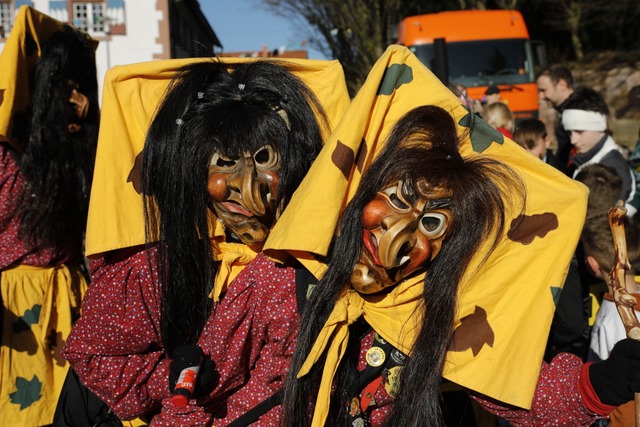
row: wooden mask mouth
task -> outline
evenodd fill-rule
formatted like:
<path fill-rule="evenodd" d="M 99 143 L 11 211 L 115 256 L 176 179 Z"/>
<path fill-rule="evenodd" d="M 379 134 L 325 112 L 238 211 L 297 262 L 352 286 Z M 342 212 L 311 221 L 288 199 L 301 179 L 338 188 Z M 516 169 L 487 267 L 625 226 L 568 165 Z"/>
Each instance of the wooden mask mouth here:
<path fill-rule="evenodd" d="M 90 103 L 87 96 L 83 94 L 76 89 L 72 89 L 68 102 L 68 110 L 69 120 L 68 129 L 70 133 L 75 133 L 81 130 L 82 126 L 79 122 L 83 120 L 87 117 Z"/>

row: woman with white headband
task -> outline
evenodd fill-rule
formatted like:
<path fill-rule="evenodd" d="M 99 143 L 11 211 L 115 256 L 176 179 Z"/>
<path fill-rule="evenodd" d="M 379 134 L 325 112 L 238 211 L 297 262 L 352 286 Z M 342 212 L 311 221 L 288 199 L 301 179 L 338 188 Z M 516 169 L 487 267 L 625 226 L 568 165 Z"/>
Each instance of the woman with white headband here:
<path fill-rule="evenodd" d="M 633 199 L 636 189 L 635 177 L 621 152 L 621 148 L 608 133 L 607 118 L 609 112 L 608 107 L 601 94 L 590 88 L 583 88 L 576 91 L 569 100 L 566 108 L 562 114 L 562 122 L 565 129 L 571 134 L 570 141 L 577 151 L 572 160 L 576 167 L 574 177 L 585 166 L 593 164 L 602 164 L 613 168 L 623 181 L 622 189 L 619 199 L 627 202 L 625 206 L 629 216 L 633 216 L 637 211 L 639 206 L 635 206 L 629 203 Z"/>

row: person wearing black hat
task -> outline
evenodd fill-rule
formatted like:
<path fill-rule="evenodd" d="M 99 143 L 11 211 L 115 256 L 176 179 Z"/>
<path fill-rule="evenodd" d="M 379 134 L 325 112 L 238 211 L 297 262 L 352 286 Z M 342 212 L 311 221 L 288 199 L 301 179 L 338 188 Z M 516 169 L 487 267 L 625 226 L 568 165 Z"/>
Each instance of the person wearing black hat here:
<path fill-rule="evenodd" d="M 499 102 L 501 99 L 500 89 L 495 85 L 490 85 L 484 93 L 485 96 L 483 100 L 485 105 L 490 105 L 494 103 Z"/>

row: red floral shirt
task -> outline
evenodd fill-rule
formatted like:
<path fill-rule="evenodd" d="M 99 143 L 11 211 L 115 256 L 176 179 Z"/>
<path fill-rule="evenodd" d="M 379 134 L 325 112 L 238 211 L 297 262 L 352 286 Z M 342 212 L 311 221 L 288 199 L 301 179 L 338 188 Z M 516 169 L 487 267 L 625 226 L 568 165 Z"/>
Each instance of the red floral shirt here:
<path fill-rule="evenodd" d="M 261 402 L 282 389 L 286 373 L 289 367 L 299 329 L 300 318 L 297 311 L 295 273 L 294 268 L 281 266 L 268 259 L 261 253 L 237 276 L 211 316 L 198 343 L 215 363 L 220 379 L 219 385 L 207 399 L 200 399 L 181 409 L 174 406 L 170 399 L 163 400 L 162 413 L 153 419 L 152 426 L 174 426 L 178 425 L 201 426 L 213 424 L 217 427 L 225 426 Z M 255 425 L 270 427 L 280 426 L 280 407 L 278 406 L 261 416 Z"/>
<path fill-rule="evenodd" d="M 295 269 L 288 267 L 280 267 L 261 254 L 241 272 L 212 313 L 198 343 L 215 363 L 221 380 L 208 397 L 190 401 L 186 408 L 177 408 L 171 402 L 168 382 L 169 362 L 162 348 L 159 317 L 160 297 L 155 278 L 150 272 L 150 261 L 145 250 L 134 253 L 121 250 L 109 257 L 91 262 L 93 282 L 83 302 L 83 314 L 69 337 L 64 353 L 83 383 L 109 404 L 119 416 L 128 419 L 162 409 L 152 420 L 152 426 L 224 426 L 282 388 L 299 328 L 296 300 Z M 543 364 L 532 407 L 529 411 L 507 406 L 470 392 L 475 399 L 487 409 L 516 426 L 563 425 L 570 426 L 589 425 L 600 417 L 585 407 L 578 385 L 583 365 L 577 357 L 562 353 L 549 364 Z M 392 403 L 383 380 L 374 392 L 374 406 L 370 408 L 370 426 L 382 426 L 388 418 Z M 262 416 L 256 426 L 280 426 L 280 408 L 276 407 Z M 359 369 L 363 369 L 366 363 L 365 355 L 374 340 L 372 331 L 362 340 L 359 357 Z"/>
<path fill-rule="evenodd" d="M 168 382 L 169 361 L 164 352 L 160 335 L 160 294 L 156 279 L 149 270 L 155 268 L 146 251 L 121 251 L 91 262 L 92 281 L 83 303 L 83 313 L 68 339 L 63 354 L 86 386 L 100 397 L 123 419 L 130 419 L 162 409 L 152 420 L 152 426 L 207 425 L 224 426 L 280 389 L 289 364 L 299 326 L 295 294 L 295 269 L 276 265 L 261 254 L 236 277 L 219 304 L 214 308 L 198 344 L 215 363 L 220 380 L 213 392 L 206 398 L 191 401 L 186 408 L 177 408 L 171 402 Z M 279 426 L 280 408 L 275 408 L 261 417 L 259 426 Z"/>
<path fill-rule="evenodd" d="M 590 411 L 584 404 L 578 385 L 581 379 L 581 372 L 583 368 L 583 363 L 577 356 L 567 353 L 561 353 L 548 364 L 543 362 L 534 397 L 531 410 L 526 410 L 506 405 L 500 402 L 495 401 L 469 390 L 469 394 L 482 406 L 488 411 L 506 420 L 514 427 L 557 426 L 590 426 L 599 418 L 606 418 Z M 375 391 L 373 402 L 377 403 L 370 409 L 370 427 L 384 426 L 392 410 L 392 400 L 387 393 L 384 379 Z M 363 370 L 366 365 L 366 353 L 373 343 L 373 331 L 362 340 L 358 369 Z"/>
<path fill-rule="evenodd" d="M 83 299 L 82 314 L 69 336 L 62 353 L 79 377 L 82 383 L 102 399 L 123 419 L 131 419 L 158 409 L 162 398 L 170 396 L 168 383 L 169 363 L 162 346 L 160 335 L 160 292 L 155 275 L 150 272 L 151 267 L 155 272 L 154 255 L 150 259 L 144 249 L 137 248 L 138 252 L 134 249 L 117 251 L 90 262 L 92 282 Z"/>
<path fill-rule="evenodd" d="M 19 218 L 16 212 L 16 205 L 24 184 L 24 179 L 16 162 L 13 155 L 5 143 L 0 143 L 0 270 L 11 266 L 20 264 L 45 267 L 67 262 L 72 259 L 79 258 L 74 254 L 57 254 L 50 250 L 39 250 L 34 246 L 27 245 L 18 237 L 19 223 Z"/>

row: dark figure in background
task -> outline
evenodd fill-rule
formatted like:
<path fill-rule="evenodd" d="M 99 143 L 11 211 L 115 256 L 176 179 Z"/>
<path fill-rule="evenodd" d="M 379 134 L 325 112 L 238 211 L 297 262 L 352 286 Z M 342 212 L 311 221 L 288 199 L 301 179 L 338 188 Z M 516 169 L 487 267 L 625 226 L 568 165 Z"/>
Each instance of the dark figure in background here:
<path fill-rule="evenodd" d="M 99 122 L 98 90 L 93 40 L 73 28 L 60 24 L 59 30 L 42 42 L 42 53 L 36 64 L 32 79 L 30 104 L 24 127 L 19 123 L 14 124 L 14 147 L 7 140 L 0 142 L 0 277 L 2 292 L 2 344 L 0 358 L 2 369 L 0 400 L 0 424 L 30 426 L 51 424 L 53 413 L 68 367 L 59 353 L 73 322 L 79 314 L 80 302 L 86 286 L 83 252 L 83 241 Z M 38 13 L 26 7 L 27 12 Z"/>
<path fill-rule="evenodd" d="M 565 352 L 575 354 L 585 361 L 587 360 L 591 331 L 595 317 L 594 307 L 597 308 L 601 299 L 600 287 L 585 263 L 585 254 L 581 243 L 579 243 L 574 256 L 555 312 L 545 355 L 545 361 L 550 362 L 558 353 Z M 609 209 L 616 205 L 622 186 L 622 181 L 613 168 L 600 164 L 593 164 L 585 167 L 577 173 L 575 179 L 587 186 L 590 190 L 587 211 L 587 219 L 600 215 L 606 215 Z"/>

